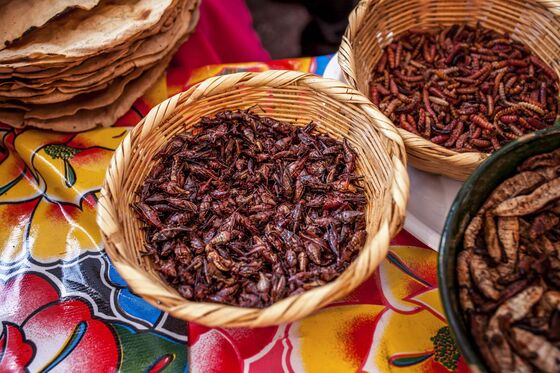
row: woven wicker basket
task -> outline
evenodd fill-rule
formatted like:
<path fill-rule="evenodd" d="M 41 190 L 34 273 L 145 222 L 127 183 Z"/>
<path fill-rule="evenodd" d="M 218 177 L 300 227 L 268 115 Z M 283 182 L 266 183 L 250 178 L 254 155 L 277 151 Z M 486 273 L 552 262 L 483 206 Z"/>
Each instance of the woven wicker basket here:
<path fill-rule="evenodd" d="M 502 33 L 509 32 L 512 38 L 525 44 L 556 71 L 560 74 L 560 1 L 552 0 L 536 0 L 530 1 L 506 0 L 362 0 L 349 17 L 349 24 L 339 49 L 338 60 L 346 80 L 351 86 L 369 96 L 368 86 L 373 70 L 381 56 L 384 48 L 401 34 L 412 28 L 426 28 L 451 25 L 455 23 L 466 23 L 474 26 L 478 20 L 482 26 Z M 458 180 L 465 180 L 471 173 L 488 155 L 483 153 L 458 153 L 404 130 L 398 129 L 405 143 L 410 162 L 414 167 L 432 173 L 445 175 Z"/>
<path fill-rule="evenodd" d="M 262 73 L 239 73 L 209 79 L 159 104 L 130 132 L 115 153 L 108 169 L 98 205 L 97 221 L 102 233 L 107 252 L 119 272 L 136 293 L 158 308 L 178 318 L 212 326 L 235 327 L 261 327 L 292 321 L 303 317 L 350 292 L 369 277 L 387 253 L 390 240 L 402 227 L 408 195 L 408 181 L 405 149 L 401 138 L 389 120 L 372 105 L 367 98 L 339 81 L 323 79 L 314 75 L 288 71 L 270 71 Z M 219 304 L 187 301 L 161 279 L 154 269 L 151 260 L 142 255 L 144 236 L 139 223 L 129 204 L 136 198 L 135 192 L 147 174 L 153 162 L 152 157 L 168 139 L 178 133 L 188 131 L 203 116 L 211 116 L 220 111 L 249 108 L 260 114 L 301 125 L 314 121 L 320 124 L 317 129 L 339 139 L 346 137 L 358 153 L 357 172 L 365 177 L 365 186 L 368 203 L 366 208 L 367 238 L 365 246 L 357 258 L 339 278 L 325 285 L 285 299 L 263 309 L 245 308 Z"/>

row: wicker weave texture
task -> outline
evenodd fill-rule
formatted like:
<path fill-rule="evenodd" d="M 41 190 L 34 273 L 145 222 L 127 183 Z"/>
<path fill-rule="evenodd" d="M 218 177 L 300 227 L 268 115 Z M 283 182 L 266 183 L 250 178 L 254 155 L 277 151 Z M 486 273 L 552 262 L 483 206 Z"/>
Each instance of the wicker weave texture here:
<path fill-rule="evenodd" d="M 210 326 L 235 327 L 260 327 L 288 322 L 301 318 L 347 294 L 368 278 L 386 255 L 390 240 L 400 229 L 403 223 L 408 195 L 409 182 L 406 170 L 406 153 L 401 137 L 387 118 L 374 107 L 366 97 L 340 82 L 291 71 L 270 71 L 261 73 L 241 73 L 211 78 L 159 104 L 128 135 L 116 151 L 109 166 L 98 206 L 97 222 L 101 229 L 106 249 L 113 263 L 134 291 L 152 304 L 178 318 Z M 213 303 L 193 302 L 185 299 L 174 289 L 165 283 L 155 271 L 150 259 L 142 255 L 144 238 L 140 225 L 129 205 L 136 197 L 135 192 L 147 174 L 153 162 L 152 157 L 167 140 L 178 133 L 188 131 L 204 116 L 210 116 L 224 110 L 250 109 L 257 113 L 302 126 L 313 120 L 319 124 L 318 130 L 339 139 L 346 138 L 358 153 L 357 173 L 363 175 L 367 198 L 366 217 L 368 234 L 365 246 L 357 258 L 339 278 L 325 285 L 282 300 L 264 309 L 244 308 Z"/>
<path fill-rule="evenodd" d="M 464 23 L 474 26 L 478 22 L 484 27 L 503 33 L 509 33 L 512 38 L 525 44 L 558 73 L 560 73 L 560 2 L 555 0 L 535 0 L 531 1 L 509 0 L 375 0 L 362 0 L 349 16 L 349 25 L 343 38 L 338 55 L 340 65 L 346 80 L 353 87 L 369 96 L 369 84 L 374 68 L 382 55 L 384 48 L 392 42 L 401 34 L 412 28 L 430 28 Z M 480 152 L 460 153 L 445 148 L 407 131 L 398 129 L 405 143 L 410 163 L 417 168 L 432 173 L 444 175 L 459 180 L 465 180 L 472 172 L 488 155 Z"/>

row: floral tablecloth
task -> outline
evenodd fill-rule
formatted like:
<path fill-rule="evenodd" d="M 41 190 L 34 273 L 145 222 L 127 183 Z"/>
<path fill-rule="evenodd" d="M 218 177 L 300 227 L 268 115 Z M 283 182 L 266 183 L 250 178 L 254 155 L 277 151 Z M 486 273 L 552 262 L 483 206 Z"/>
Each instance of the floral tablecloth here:
<path fill-rule="evenodd" d="M 76 134 L 67 134 L 36 130 L 15 130 L 0 124 L 0 336 L 0 372 L 109 372 L 113 371 L 132 372 L 188 371 L 199 372 L 279 372 L 430 371 L 467 370 L 450 336 L 439 299 L 436 276 L 436 255 L 404 231 L 395 239 L 388 257 L 370 279 L 348 297 L 301 321 L 292 324 L 260 329 L 211 329 L 177 320 L 149 305 L 130 291 L 104 252 L 95 219 L 96 202 L 106 168 L 114 150 L 126 135 L 128 130 L 158 102 L 209 76 L 240 71 L 259 71 L 269 69 L 290 69 L 322 73 L 330 57 L 324 57 L 203 67 L 187 76 L 179 66 L 171 68 L 134 106 L 114 127 L 93 130 Z"/>

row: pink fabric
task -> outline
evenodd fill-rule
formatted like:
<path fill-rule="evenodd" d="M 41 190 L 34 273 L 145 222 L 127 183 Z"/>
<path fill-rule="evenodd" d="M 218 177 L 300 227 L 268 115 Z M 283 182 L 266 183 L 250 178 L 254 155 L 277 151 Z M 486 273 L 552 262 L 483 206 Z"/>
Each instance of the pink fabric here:
<path fill-rule="evenodd" d="M 252 26 L 252 17 L 243 0 L 202 0 L 200 12 L 200 19 L 195 32 L 190 38 L 179 50 L 173 60 L 172 65 L 179 65 L 188 72 L 195 68 L 210 64 L 218 64 L 235 62 L 266 61 L 270 60 L 269 54 L 262 46 L 258 37 Z"/>

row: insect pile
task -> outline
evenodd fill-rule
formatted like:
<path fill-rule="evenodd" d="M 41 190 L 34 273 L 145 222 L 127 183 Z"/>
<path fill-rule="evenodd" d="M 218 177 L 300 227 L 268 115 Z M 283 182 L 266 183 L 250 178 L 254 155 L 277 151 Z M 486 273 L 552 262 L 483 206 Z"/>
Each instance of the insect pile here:
<path fill-rule="evenodd" d="M 519 166 L 516 174 L 502 183 L 494 190 L 468 225 L 464 235 L 463 250 L 459 253 L 457 265 L 460 303 L 470 325 L 474 339 L 492 372 L 532 371 L 536 369 L 547 372 L 558 372 L 560 368 L 560 148 L 552 152 L 531 157 Z"/>
<path fill-rule="evenodd" d="M 154 158 L 156 162 L 138 192 L 138 201 L 132 205 L 141 221 L 145 223 L 146 251 L 163 277 L 187 299 L 262 308 L 286 297 L 329 282 L 346 269 L 364 245 L 366 237 L 364 209 L 367 201 L 359 177 L 355 175 L 357 155 L 346 141 L 339 141 L 314 131 L 316 124 L 311 123 L 302 128 L 245 111 L 227 111 L 202 119 L 193 132 L 175 135 Z"/>
<path fill-rule="evenodd" d="M 430 30 L 413 30 L 409 31 L 387 46 L 373 73 L 370 89 L 370 96 L 374 104 L 399 127 L 445 147 L 460 152 L 476 151 L 490 153 L 498 149 L 504 144 L 527 133 L 553 125 L 558 113 L 558 78 L 555 72 L 539 58 L 531 53 L 524 45 L 496 32 L 478 26 L 454 25 L 449 27 Z"/>

